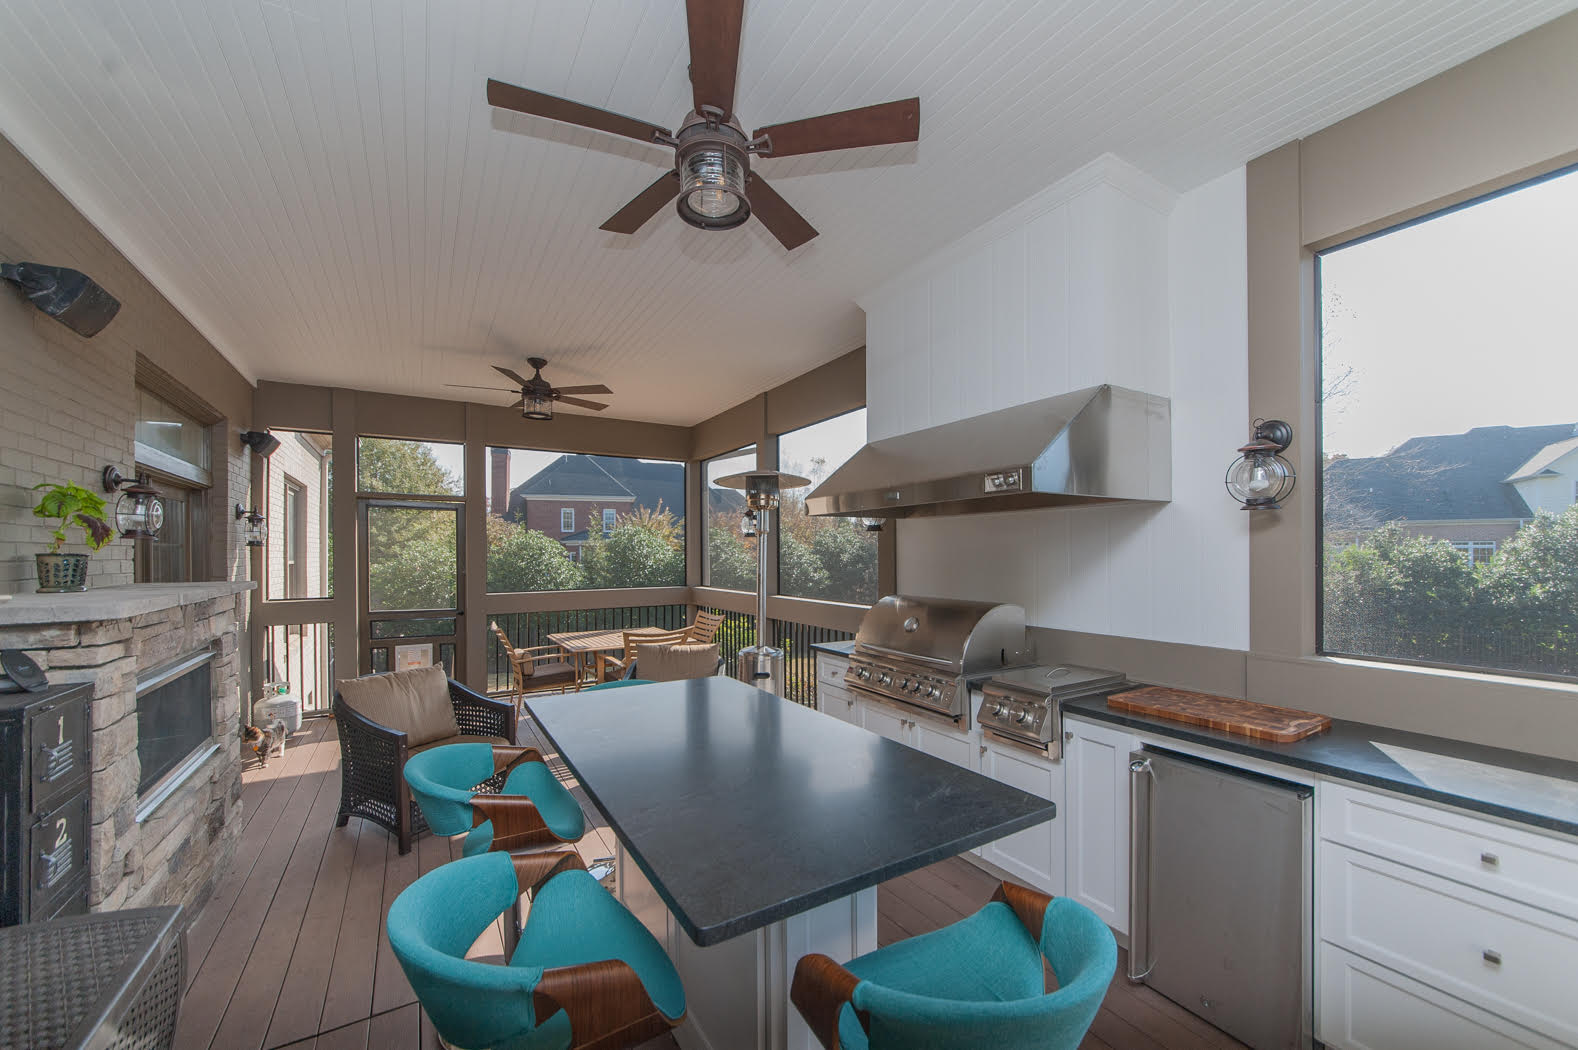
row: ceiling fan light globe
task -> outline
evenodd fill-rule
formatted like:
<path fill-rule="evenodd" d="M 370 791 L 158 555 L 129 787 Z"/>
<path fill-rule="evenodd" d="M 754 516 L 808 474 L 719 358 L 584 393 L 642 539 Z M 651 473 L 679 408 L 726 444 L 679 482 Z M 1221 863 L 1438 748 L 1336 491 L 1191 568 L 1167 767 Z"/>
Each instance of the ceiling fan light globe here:
<path fill-rule="evenodd" d="M 676 204 L 678 214 L 687 224 L 703 229 L 731 229 L 743 224 L 750 216 L 750 205 L 745 195 L 746 161 L 736 150 L 723 145 L 705 144 L 684 152 L 679 164 L 681 188 Z"/>
<path fill-rule="evenodd" d="M 539 421 L 549 421 L 553 418 L 552 403 L 551 397 L 528 394 L 525 398 L 522 407 L 522 414 L 525 419 Z"/>

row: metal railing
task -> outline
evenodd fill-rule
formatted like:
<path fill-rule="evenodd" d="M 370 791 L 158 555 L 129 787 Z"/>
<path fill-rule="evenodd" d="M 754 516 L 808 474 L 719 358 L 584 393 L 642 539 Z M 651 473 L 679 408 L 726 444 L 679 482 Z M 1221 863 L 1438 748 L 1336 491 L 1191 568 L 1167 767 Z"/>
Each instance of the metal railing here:
<path fill-rule="evenodd" d="M 681 604 L 632 606 L 591 609 L 495 614 L 480 626 L 487 632 L 486 654 L 487 688 L 491 693 L 510 689 L 510 667 L 502 645 L 489 627 L 489 623 L 496 622 L 515 647 L 528 648 L 548 644 L 547 636 L 554 633 L 593 630 L 621 630 L 650 626 L 671 629 L 687 626 L 688 606 Z"/>
<path fill-rule="evenodd" d="M 800 622 L 772 619 L 770 628 L 772 644 L 785 651 L 785 680 L 786 698 L 813 708 L 817 706 L 814 644 L 848 639 L 854 637 L 850 632 Z M 734 675 L 739 651 L 755 642 L 755 615 L 713 608 L 708 610 L 726 616 L 717 635 L 727 674 Z"/>
<path fill-rule="evenodd" d="M 303 715 L 321 715 L 330 713 L 334 689 L 334 626 L 327 622 L 309 622 L 255 627 L 263 632 L 263 667 L 254 672 L 253 679 L 259 682 L 286 682 L 290 694 L 301 699 Z"/>

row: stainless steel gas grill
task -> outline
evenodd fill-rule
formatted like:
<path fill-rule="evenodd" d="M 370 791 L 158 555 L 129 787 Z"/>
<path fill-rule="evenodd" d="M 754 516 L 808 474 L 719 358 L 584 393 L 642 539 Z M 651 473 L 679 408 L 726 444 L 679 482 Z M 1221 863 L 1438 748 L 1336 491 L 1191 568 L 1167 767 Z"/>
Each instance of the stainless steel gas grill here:
<path fill-rule="evenodd" d="M 978 723 L 986 733 L 1036 750 L 1053 759 L 1062 757 L 1061 706 L 1063 702 L 1119 688 L 1126 684 L 1126 676 L 1119 672 L 1068 665 L 1026 667 L 995 674 L 980 686 L 981 698 L 977 716 Z"/>
<path fill-rule="evenodd" d="M 1015 605 L 891 595 L 874 604 L 861 621 L 844 683 L 858 693 L 952 720 L 962 727 L 968 727 L 971 684 L 1001 670 L 1026 664 L 1031 659 L 1023 609 Z"/>

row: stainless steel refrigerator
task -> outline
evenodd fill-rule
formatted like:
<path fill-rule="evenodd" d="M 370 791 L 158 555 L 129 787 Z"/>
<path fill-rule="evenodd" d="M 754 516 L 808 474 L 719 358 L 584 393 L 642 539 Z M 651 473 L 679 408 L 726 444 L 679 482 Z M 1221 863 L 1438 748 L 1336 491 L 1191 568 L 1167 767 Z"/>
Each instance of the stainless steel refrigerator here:
<path fill-rule="evenodd" d="M 1310 1050 L 1312 1038 L 1311 788 L 1150 747 L 1131 755 L 1130 901 L 1131 917 L 1130 980 L 1144 983 L 1257 1050 Z"/>

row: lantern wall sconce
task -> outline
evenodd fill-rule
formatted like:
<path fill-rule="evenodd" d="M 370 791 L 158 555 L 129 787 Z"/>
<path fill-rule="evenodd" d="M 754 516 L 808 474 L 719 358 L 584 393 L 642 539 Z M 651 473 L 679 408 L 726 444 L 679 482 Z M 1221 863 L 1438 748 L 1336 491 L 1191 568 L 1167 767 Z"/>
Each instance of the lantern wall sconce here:
<path fill-rule="evenodd" d="M 120 492 L 113 509 L 115 527 L 122 538 L 141 539 L 156 539 L 164 520 L 164 507 L 161 497 L 146 474 L 139 474 L 132 478 L 126 478 L 114 465 L 105 466 L 102 475 L 103 488 L 108 493 Z"/>
<path fill-rule="evenodd" d="M 235 507 L 235 519 L 240 522 L 241 534 L 246 546 L 260 548 L 265 545 L 268 533 L 266 518 L 255 506 L 249 512 L 244 505 L 238 503 Z"/>
<path fill-rule="evenodd" d="M 1261 509 L 1278 510 L 1281 502 L 1291 494 L 1296 484 L 1296 473 L 1291 463 L 1280 454 L 1291 445 L 1293 437 L 1292 427 L 1286 421 L 1258 419 L 1253 423 L 1251 440 L 1239 449 L 1240 457 L 1229 466 L 1225 479 L 1227 491 L 1248 510 Z"/>

